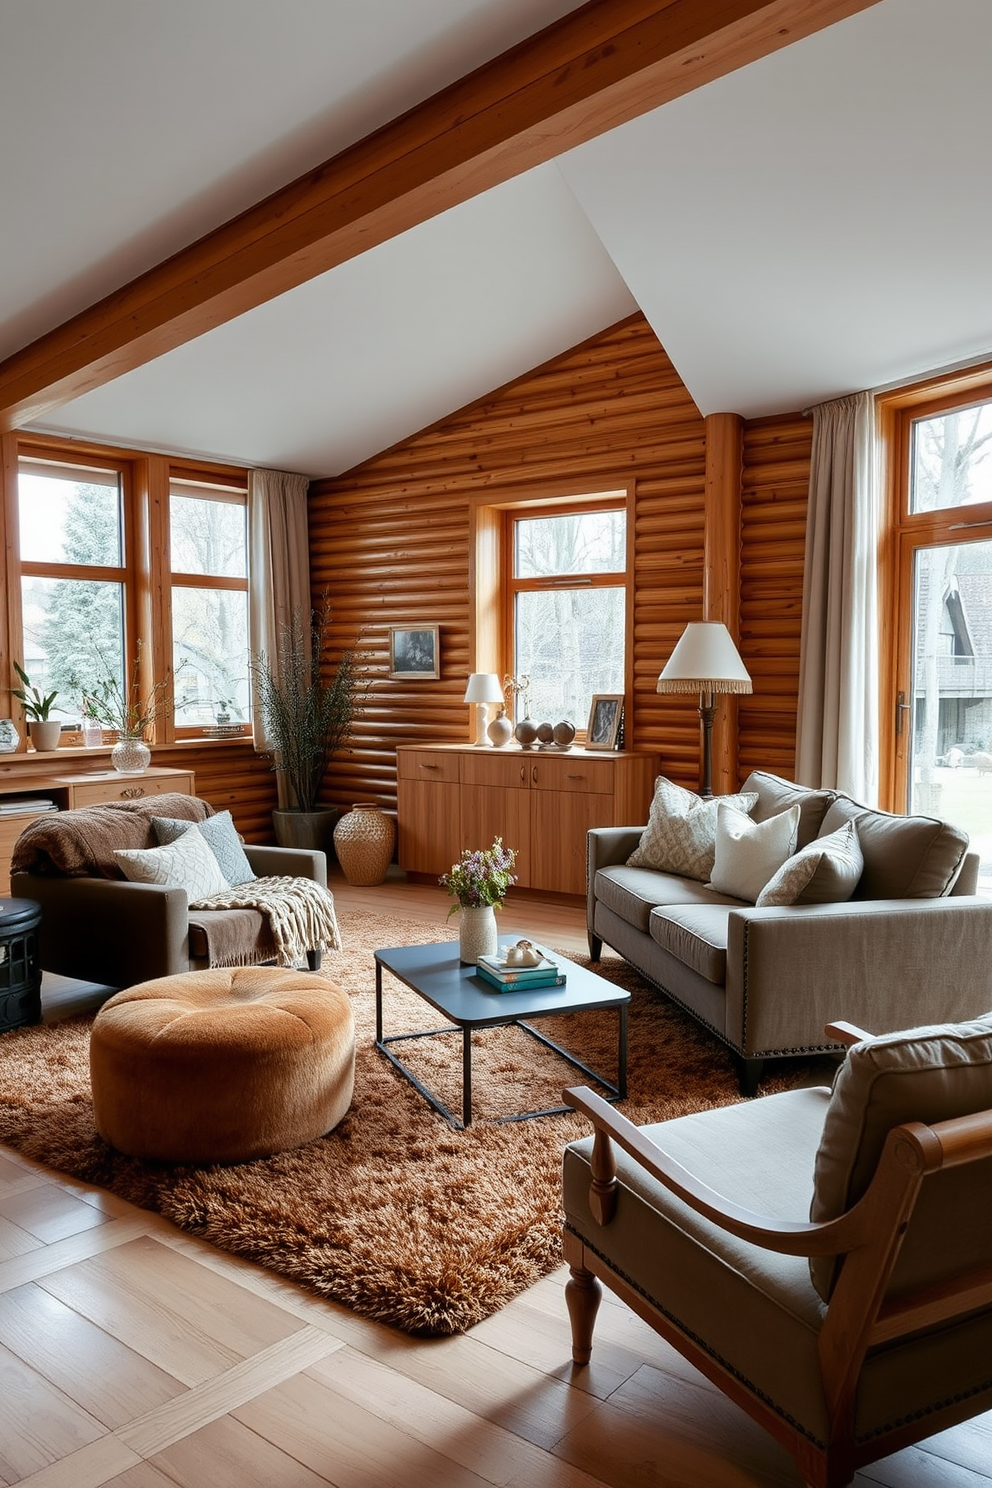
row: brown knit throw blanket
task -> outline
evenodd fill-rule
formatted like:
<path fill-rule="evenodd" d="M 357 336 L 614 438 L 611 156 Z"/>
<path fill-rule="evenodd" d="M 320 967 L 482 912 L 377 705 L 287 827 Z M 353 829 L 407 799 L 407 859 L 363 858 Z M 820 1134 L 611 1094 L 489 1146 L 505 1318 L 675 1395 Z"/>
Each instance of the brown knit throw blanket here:
<path fill-rule="evenodd" d="M 339 950 L 342 945 L 336 917 L 333 897 L 327 889 L 309 879 L 279 876 L 257 878 L 196 901 L 190 908 L 206 910 L 234 908 L 254 908 L 266 914 L 276 950 L 277 965 L 291 967 L 304 962 L 308 950 Z"/>

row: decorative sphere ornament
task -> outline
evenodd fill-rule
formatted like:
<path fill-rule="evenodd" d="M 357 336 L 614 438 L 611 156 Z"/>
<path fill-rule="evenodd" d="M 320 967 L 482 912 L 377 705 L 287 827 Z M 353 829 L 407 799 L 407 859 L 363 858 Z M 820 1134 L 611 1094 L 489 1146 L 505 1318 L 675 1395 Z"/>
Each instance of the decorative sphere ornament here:
<path fill-rule="evenodd" d="M 514 732 L 515 737 L 523 748 L 532 748 L 536 742 L 538 737 L 537 727 L 529 717 L 517 722 Z"/>
<path fill-rule="evenodd" d="M 576 733 L 575 727 L 571 722 L 563 720 L 556 724 L 553 731 L 554 742 L 561 748 L 566 749 L 572 744 Z"/>
<path fill-rule="evenodd" d="M 554 731 L 552 725 L 547 722 L 543 722 L 537 726 L 537 739 L 542 744 L 549 744 L 553 742 L 554 736 Z"/>

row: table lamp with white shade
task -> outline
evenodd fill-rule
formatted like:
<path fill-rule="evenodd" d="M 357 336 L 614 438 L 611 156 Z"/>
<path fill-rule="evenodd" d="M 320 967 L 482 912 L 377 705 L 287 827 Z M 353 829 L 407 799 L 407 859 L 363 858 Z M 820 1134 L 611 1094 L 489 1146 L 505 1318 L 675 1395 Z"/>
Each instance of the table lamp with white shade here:
<path fill-rule="evenodd" d="M 701 797 L 712 798 L 711 769 L 712 730 L 715 708 L 715 696 L 719 694 L 751 694 L 752 683 L 726 626 L 720 621 L 689 622 L 657 680 L 658 693 L 699 694 L 699 712 L 703 731 Z"/>
<path fill-rule="evenodd" d="M 504 694 L 498 676 L 494 674 L 476 673 L 469 676 L 464 701 L 476 705 L 477 727 L 476 747 L 493 747 L 487 733 L 487 704 L 504 702 Z"/>

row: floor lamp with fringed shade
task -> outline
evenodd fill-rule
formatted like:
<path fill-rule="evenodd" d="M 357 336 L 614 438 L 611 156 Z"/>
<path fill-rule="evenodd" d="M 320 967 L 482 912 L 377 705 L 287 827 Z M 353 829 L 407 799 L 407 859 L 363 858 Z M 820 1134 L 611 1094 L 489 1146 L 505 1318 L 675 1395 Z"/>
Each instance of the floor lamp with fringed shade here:
<path fill-rule="evenodd" d="M 702 771 L 700 795 L 705 798 L 712 798 L 711 767 L 712 732 L 716 694 L 751 694 L 752 683 L 729 632 L 721 621 L 689 622 L 657 680 L 658 693 L 699 694 L 699 712 L 702 725 Z"/>

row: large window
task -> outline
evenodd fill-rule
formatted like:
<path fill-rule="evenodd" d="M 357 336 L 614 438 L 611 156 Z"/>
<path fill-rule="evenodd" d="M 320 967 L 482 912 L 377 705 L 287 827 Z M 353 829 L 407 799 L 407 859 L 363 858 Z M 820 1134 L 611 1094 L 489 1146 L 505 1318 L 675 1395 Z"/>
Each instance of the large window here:
<path fill-rule="evenodd" d="M 986 388 L 985 395 L 909 395 L 892 420 L 893 470 L 890 517 L 893 536 L 892 578 L 897 626 L 893 627 L 889 663 L 892 692 L 890 771 L 891 802 L 896 809 L 938 815 L 964 827 L 981 856 L 983 890 L 992 887 L 992 391 Z"/>
<path fill-rule="evenodd" d="M 625 499 L 601 499 L 575 507 L 528 508 L 507 513 L 507 621 L 510 633 L 506 644 L 514 675 L 529 677 L 529 691 L 521 703 L 536 722 L 568 720 L 584 733 L 594 693 L 624 693 L 627 547 Z"/>
<path fill-rule="evenodd" d="M 59 693 L 51 715 L 72 723 L 80 718 L 82 699 L 98 679 L 110 677 L 122 685 L 124 674 L 125 601 L 127 593 L 126 545 L 122 473 L 118 470 L 64 466 L 36 460 L 22 460 L 19 467 L 18 516 L 21 563 L 22 666 L 42 693 Z"/>
<path fill-rule="evenodd" d="M 145 697 L 155 688 L 173 695 L 173 710 L 156 723 L 156 740 L 244 731 L 249 723 L 247 501 L 243 475 L 184 469 L 170 475 L 170 463 L 161 457 L 79 460 L 26 440 L 18 461 L 17 513 L 21 624 L 12 637 L 12 654 L 41 692 L 59 694 L 51 713 L 67 726 L 80 724 L 87 698 L 109 684 L 122 693 L 135 685 Z"/>
<path fill-rule="evenodd" d="M 173 481 L 170 490 L 171 603 L 173 658 L 176 680 L 176 725 L 234 732 L 250 719 L 247 537 L 245 497 L 193 483 Z"/>

